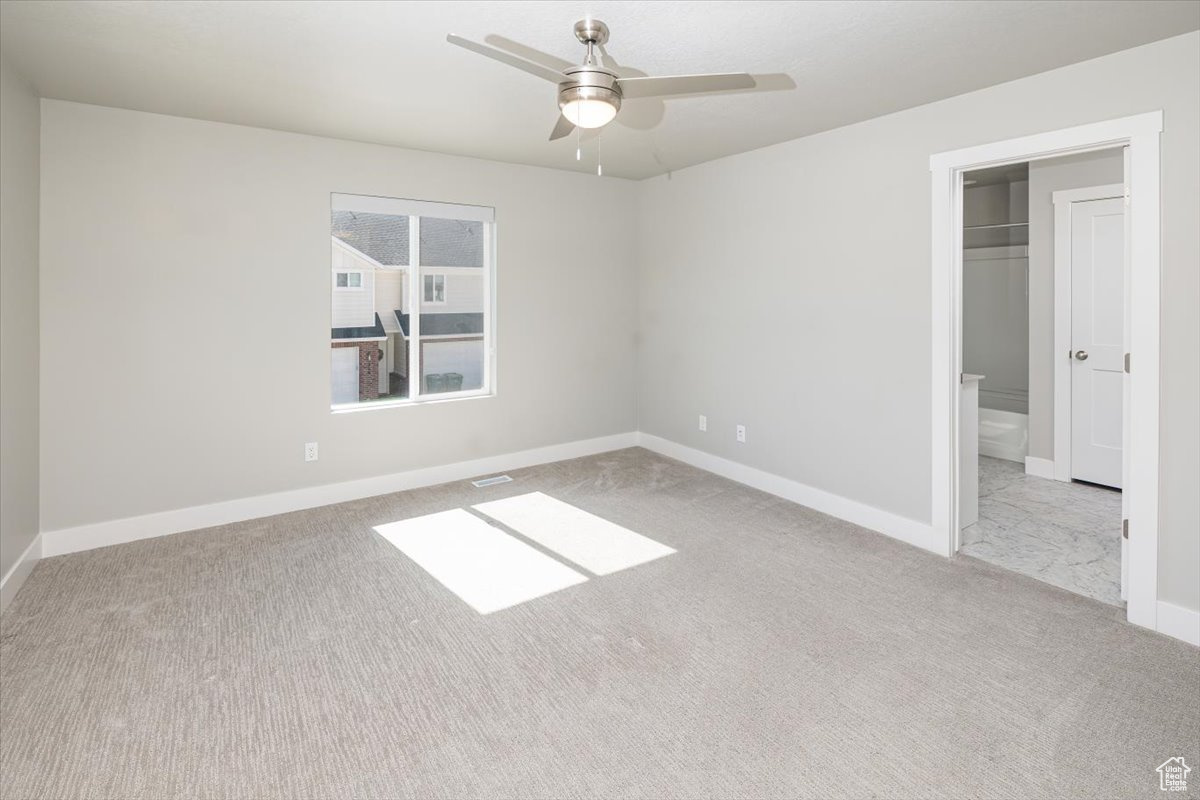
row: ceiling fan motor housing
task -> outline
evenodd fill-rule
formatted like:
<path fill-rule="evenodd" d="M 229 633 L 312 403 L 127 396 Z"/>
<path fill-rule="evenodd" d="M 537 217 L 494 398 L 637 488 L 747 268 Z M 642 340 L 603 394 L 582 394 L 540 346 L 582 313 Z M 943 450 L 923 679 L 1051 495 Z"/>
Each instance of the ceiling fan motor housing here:
<path fill-rule="evenodd" d="M 559 103 L 560 109 L 572 102 L 580 100 L 596 100 L 608 103 L 618 110 L 621 104 L 621 92 L 617 81 L 618 75 L 597 65 L 583 65 L 566 70 L 567 80 L 559 84 Z"/>
<path fill-rule="evenodd" d="M 604 22 L 594 19 L 583 19 L 575 23 L 574 30 L 576 37 L 581 43 L 588 44 L 603 45 L 607 43 L 610 34 L 608 26 Z"/>

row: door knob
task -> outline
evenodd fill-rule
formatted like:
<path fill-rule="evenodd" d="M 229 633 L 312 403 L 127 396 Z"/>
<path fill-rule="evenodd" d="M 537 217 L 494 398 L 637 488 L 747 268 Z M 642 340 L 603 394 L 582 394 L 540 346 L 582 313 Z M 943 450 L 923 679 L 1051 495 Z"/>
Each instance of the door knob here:
<path fill-rule="evenodd" d="M 1077 350 L 1074 354 L 1074 358 L 1078 360 L 1083 361 L 1088 359 L 1089 355 L 1086 351 L 1082 350 Z"/>

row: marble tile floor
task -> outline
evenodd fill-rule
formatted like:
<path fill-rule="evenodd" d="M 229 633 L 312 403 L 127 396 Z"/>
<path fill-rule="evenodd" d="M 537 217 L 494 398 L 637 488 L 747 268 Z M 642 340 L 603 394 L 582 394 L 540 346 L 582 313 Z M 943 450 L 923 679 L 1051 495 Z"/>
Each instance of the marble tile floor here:
<path fill-rule="evenodd" d="M 1022 464 L 1001 459 L 979 456 L 979 522 L 963 530 L 961 553 L 1112 605 L 1124 606 L 1120 596 L 1120 550 L 1121 492 L 1087 484 L 1063 482 L 1025 475 Z"/>

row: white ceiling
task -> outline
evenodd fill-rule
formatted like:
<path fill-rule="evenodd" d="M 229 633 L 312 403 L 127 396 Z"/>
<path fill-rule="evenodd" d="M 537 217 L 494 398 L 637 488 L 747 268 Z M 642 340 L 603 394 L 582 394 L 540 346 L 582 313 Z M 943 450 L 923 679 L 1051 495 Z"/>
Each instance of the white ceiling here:
<path fill-rule="evenodd" d="M 798 87 L 790 91 L 668 100 L 659 124 L 645 131 L 612 124 L 600 136 L 605 174 L 641 178 L 896 111 L 1200 28 L 1200 2 L 1027 2 L 658 2 L 55 2 L 7 0 L 0 4 L 0 46 L 6 58 L 48 97 L 566 169 L 595 169 L 595 142 L 585 142 L 585 162 L 575 163 L 575 140 L 546 141 L 557 115 L 554 85 L 446 43 L 448 31 L 478 40 L 493 32 L 576 62 L 584 52 L 571 33 L 574 21 L 588 14 L 608 22 L 613 34 L 607 50 L 620 63 L 654 75 L 730 71 L 789 74 Z M 643 124 L 657 117 L 651 101 L 629 101 L 621 114 Z"/>

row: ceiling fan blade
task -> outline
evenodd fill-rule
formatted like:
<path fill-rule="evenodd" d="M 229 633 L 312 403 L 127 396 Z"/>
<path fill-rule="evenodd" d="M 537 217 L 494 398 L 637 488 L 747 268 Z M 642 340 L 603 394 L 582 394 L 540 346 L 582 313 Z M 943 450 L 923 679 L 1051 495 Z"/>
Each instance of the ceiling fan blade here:
<path fill-rule="evenodd" d="M 632 99 L 744 90 L 756 88 L 756 80 L 748 73 L 725 73 L 656 77 L 634 77 L 617 79 L 624 99 Z"/>
<path fill-rule="evenodd" d="M 537 49 L 495 34 L 489 34 L 483 40 L 489 44 L 532 62 L 560 71 L 579 65 L 572 62 L 541 51 Z"/>
<path fill-rule="evenodd" d="M 575 130 L 575 125 L 560 114 L 557 122 L 548 139 L 552 141 L 565 137 Z"/>
<path fill-rule="evenodd" d="M 447 41 L 458 46 L 517 68 L 534 75 L 555 83 L 565 80 L 565 76 L 560 72 L 547 67 L 488 46 L 468 40 L 454 34 L 447 34 Z"/>

